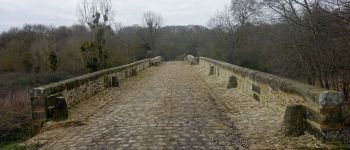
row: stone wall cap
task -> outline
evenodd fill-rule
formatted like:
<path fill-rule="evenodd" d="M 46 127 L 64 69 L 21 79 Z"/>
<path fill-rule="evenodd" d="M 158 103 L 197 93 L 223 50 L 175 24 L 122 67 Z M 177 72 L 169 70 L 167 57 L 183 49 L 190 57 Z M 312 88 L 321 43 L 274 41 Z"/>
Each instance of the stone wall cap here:
<path fill-rule="evenodd" d="M 31 97 L 45 96 L 44 95 L 44 88 L 42 87 L 37 87 L 39 88 L 35 88 L 31 90 L 30 91 L 29 93 Z"/>
<path fill-rule="evenodd" d="M 271 74 L 262 72 L 247 68 L 212 59 L 204 57 L 198 57 L 202 60 L 205 60 L 210 62 L 223 68 L 233 72 L 234 73 L 242 75 L 243 77 L 247 77 L 254 81 L 266 84 L 270 86 L 274 89 L 278 89 L 285 92 L 289 92 L 297 94 L 317 105 L 321 107 L 331 107 L 343 104 L 344 98 L 343 93 L 329 90 L 303 83 L 293 80 L 281 77 Z"/>
<path fill-rule="evenodd" d="M 340 92 L 330 91 L 326 91 L 322 93 L 321 93 L 319 97 L 319 104 L 321 108 L 333 109 L 343 105 L 344 100 L 345 96 L 344 94 Z"/>
<path fill-rule="evenodd" d="M 91 78 L 98 76 L 100 76 L 111 73 L 117 71 L 121 71 L 134 66 L 140 64 L 147 62 L 149 62 L 153 60 L 161 59 L 163 58 L 159 56 L 157 57 L 143 60 L 135 62 L 121 66 L 102 70 L 84 75 L 76 77 L 62 81 L 55 83 L 35 88 L 30 91 L 30 96 L 32 97 L 43 96 L 52 94 L 52 92 L 58 92 L 57 90 L 62 91 L 60 90 L 64 90 L 64 88 L 63 87 L 68 84 L 75 82 L 79 82 L 79 81 Z"/>

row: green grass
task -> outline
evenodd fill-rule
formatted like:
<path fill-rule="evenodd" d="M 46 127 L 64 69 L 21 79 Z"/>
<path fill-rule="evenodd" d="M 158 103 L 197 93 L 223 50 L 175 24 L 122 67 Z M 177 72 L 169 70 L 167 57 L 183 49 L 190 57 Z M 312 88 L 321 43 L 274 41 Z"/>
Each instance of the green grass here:
<path fill-rule="evenodd" d="M 0 145 L 0 150 L 27 150 L 28 148 L 24 146 L 19 145 L 19 143 L 11 142 L 7 143 L 2 144 L 4 145 Z"/>
<path fill-rule="evenodd" d="M 22 142 L 8 142 L 10 143 L 5 143 L 2 145 L 0 145 L 0 150 L 36 150 L 40 148 L 42 146 L 38 145 L 24 146 L 20 144 Z"/>
<path fill-rule="evenodd" d="M 0 141 L 0 150 L 23 150 L 30 149 L 30 150 L 34 148 L 35 147 L 25 147 L 20 145 L 20 143 L 21 143 L 28 139 L 32 137 L 32 132 L 31 127 L 27 127 L 23 128 L 20 128 L 22 129 L 18 130 L 12 135 L 11 136 L 4 139 L 0 139 L 3 141 Z"/>

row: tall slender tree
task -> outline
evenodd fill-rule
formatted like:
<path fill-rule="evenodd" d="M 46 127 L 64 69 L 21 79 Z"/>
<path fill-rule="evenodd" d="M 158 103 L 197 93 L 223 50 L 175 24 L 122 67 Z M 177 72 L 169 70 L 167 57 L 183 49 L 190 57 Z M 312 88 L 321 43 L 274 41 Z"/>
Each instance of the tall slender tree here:
<path fill-rule="evenodd" d="M 86 62 L 86 67 L 92 72 L 106 68 L 106 60 L 108 57 L 107 50 L 105 49 L 106 39 L 106 32 L 111 29 L 111 25 L 113 22 L 114 14 L 111 0 L 82 0 L 78 6 L 78 14 L 80 17 L 79 21 L 83 24 L 87 24 L 92 34 L 92 39 L 84 43 L 81 47 L 81 51 Z"/>
<path fill-rule="evenodd" d="M 144 25 L 147 29 L 145 41 L 145 49 L 151 49 L 147 52 L 149 56 L 151 52 L 149 51 L 156 51 L 156 43 L 160 35 L 159 31 L 163 24 L 163 19 L 161 15 L 151 11 L 148 11 L 144 13 L 143 18 L 143 23 Z"/>

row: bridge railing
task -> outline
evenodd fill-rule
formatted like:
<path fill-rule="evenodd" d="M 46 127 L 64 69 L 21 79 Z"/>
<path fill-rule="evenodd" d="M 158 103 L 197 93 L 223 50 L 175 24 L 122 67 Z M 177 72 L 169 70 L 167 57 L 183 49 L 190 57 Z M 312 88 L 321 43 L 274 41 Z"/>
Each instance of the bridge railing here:
<path fill-rule="evenodd" d="M 342 132 L 343 126 L 343 117 L 342 110 L 344 98 L 344 94 L 340 92 L 324 89 L 288 79 L 242 67 L 204 57 L 186 56 L 185 61 L 187 61 L 191 64 L 198 64 L 201 71 L 208 75 L 215 76 L 227 81 L 227 88 L 239 88 L 249 94 L 253 98 L 261 103 L 268 105 L 274 105 L 270 108 L 276 108 L 276 111 L 280 111 L 287 114 L 289 109 L 297 108 L 296 105 L 302 106 L 303 109 L 297 110 L 302 113 L 301 118 L 292 118 L 298 114 L 293 114 L 290 116 L 285 116 L 283 122 L 299 122 L 303 123 L 298 127 L 303 129 L 301 132 L 302 135 L 306 130 L 322 141 L 339 141 L 343 140 L 343 136 Z M 289 128 L 296 129 L 296 126 L 287 125 Z M 278 110 L 280 106 L 284 106 L 283 110 Z"/>
<path fill-rule="evenodd" d="M 33 132 L 37 133 L 41 130 L 43 123 L 49 120 L 56 119 L 66 119 L 68 116 L 68 109 L 96 94 L 110 87 L 117 87 L 121 81 L 127 78 L 138 75 L 137 73 L 151 66 L 157 65 L 161 63 L 163 58 L 159 56 L 154 58 L 148 59 L 117 67 L 103 70 L 81 76 L 70 79 L 60 82 L 35 88 L 30 91 L 30 95 L 32 108 L 33 128 Z"/>

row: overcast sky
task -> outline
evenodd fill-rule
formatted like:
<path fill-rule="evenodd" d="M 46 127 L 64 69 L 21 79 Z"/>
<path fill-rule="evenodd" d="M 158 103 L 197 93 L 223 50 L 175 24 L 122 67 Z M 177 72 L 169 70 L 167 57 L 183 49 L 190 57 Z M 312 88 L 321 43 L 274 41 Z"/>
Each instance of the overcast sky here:
<path fill-rule="evenodd" d="M 143 12 L 150 10 L 159 13 L 163 16 L 165 25 L 183 25 L 194 24 L 205 25 L 210 17 L 214 15 L 219 10 L 230 3 L 230 0 L 112 0 L 116 15 L 116 20 L 124 25 L 141 24 Z M 0 31 L 6 30 L 10 27 L 17 26 L 21 27 L 24 24 L 42 24 L 58 26 L 63 25 L 71 25 L 77 23 L 76 7 L 79 0 L 0 0 Z"/>

